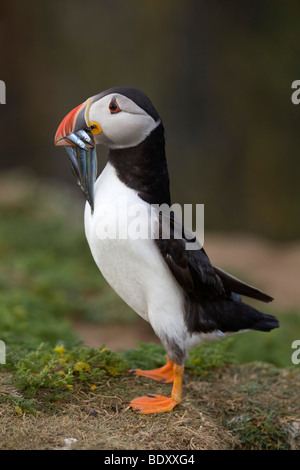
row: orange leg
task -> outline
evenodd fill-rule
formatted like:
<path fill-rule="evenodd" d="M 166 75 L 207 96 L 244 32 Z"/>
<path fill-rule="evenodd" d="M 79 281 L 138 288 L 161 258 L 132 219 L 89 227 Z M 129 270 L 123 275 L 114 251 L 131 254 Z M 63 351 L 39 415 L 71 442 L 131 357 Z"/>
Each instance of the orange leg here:
<path fill-rule="evenodd" d="M 150 394 L 135 398 L 136 399 L 131 400 L 128 404 L 134 411 L 145 414 L 153 413 L 168 412 L 172 410 L 175 406 L 181 402 L 182 390 L 182 381 L 183 377 L 184 367 L 170 362 L 173 367 L 173 371 L 174 379 L 171 397 L 167 397 L 159 395 L 150 395 Z"/>
<path fill-rule="evenodd" d="M 173 367 L 174 363 L 169 360 L 169 358 L 167 358 L 167 364 L 157 369 L 151 370 L 131 369 L 129 371 L 131 375 L 136 375 L 145 377 L 150 378 L 156 381 L 164 383 L 172 383 L 174 380 L 174 376 Z"/>

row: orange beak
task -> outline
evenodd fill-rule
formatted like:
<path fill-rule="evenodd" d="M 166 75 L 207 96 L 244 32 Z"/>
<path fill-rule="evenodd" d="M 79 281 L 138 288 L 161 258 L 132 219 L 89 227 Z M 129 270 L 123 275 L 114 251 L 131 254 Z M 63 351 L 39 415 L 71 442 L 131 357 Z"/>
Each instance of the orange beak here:
<path fill-rule="evenodd" d="M 91 102 L 90 98 L 67 114 L 58 127 L 55 137 L 55 146 L 64 146 L 67 152 L 73 173 L 85 196 L 91 207 L 92 213 L 94 209 L 94 184 L 97 174 L 97 159 L 94 138 L 91 132 L 91 126 L 88 120 L 88 114 Z"/>
<path fill-rule="evenodd" d="M 88 127 L 88 123 L 86 121 L 86 116 L 89 106 L 89 99 L 68 113 L 66 117 L 63 119 L 58 128 L 55 137 L 55 146 L 74 146 L 77 145 L 66 137 L 71 134 Z"/>

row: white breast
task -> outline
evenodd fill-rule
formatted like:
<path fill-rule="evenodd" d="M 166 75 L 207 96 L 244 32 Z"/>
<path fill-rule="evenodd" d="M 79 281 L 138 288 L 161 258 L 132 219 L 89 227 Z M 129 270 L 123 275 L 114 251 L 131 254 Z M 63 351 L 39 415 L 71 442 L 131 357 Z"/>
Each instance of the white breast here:
<path fill-rule="evenodd" d="M 136 238 L 138 231 L 142 237 L 150 229 L 150 205 L 140 199 L 136 191 L 129 188 L 118 179 L 114 167 L 108 163 L 95 184 L 95 207 L 93 216 L 87 203 L 85 211 L 85 227 L 86 235 L 94 260 L 105 278 L 112 287 L 126 303 L 145 319 L 150 322 L 154 330 L 160 338 L 165 334 L 181 343 L 186 333 L 186 329 L 183 318 L 183 293 L 160 254 L 154 240 L 150 238 Z M 129 218 L 126 213 L 126 204 L 129 211 Z M 136 211 L 140 206 L 140 212 Z"/>

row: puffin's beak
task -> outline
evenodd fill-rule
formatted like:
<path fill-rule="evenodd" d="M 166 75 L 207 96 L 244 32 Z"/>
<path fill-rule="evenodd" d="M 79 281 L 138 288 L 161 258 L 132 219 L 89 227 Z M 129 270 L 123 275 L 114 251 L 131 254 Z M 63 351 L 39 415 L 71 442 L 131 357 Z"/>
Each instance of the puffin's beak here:
<path fill-rule="evenodd" d="M 92 213 L 94 209 L 94 184 L 97 174 L 97 159 L 94 138 L 90 131 L 90 125 L 88 119 L 88 113 L 90 105 L 90 98 L 88 100 L 70 112 L 62 121 L 57 130 L 55 137 L 55 146 L 64 146 L 68 154 L 72 169 L 78 183 L 91 207 Z"/>

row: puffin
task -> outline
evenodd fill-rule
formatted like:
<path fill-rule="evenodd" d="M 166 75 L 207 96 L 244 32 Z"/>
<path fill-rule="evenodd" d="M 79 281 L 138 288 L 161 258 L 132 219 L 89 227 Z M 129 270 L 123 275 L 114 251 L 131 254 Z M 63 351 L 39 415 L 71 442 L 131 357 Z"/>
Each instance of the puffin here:
<path fill-rule="evenodd" d="M 145 93 L 133 87 L 116 86 L 89 98 L 67 114 L 58 127 L 55 137 L 55 145 L 66 149 L 75 177 L 86 198 L 84 217 L 85 234 L 93 257 L 104 278 L 122 299 L 139 315 L 150 324 L 166 350 L 167 362 L 164 366 L 154 370 L 133 369 L 129 373 L 164 383 L 173 383 L 171 396 L 166 396 L 146 393 L 127 402 L 131 409 L 141 414 L 168 412 L 181 402 L 184 367 L 184 362 L 190 348 L 208 341 L 220 339 L 235 333 L 253 330 L 268 332 L 280 325 L 274 316 L 262 312 L 243 301 L 242 296 L 269 303 L 272 297 L 240 280 L 218 267 L 213 266 L 202 245 L 196 237 L 191 238 L 180 220 L 163 208 L 171 207 L 170 185 L 165 148 L 165 134 L 162 121 L 156 109 Z M 108 146 L 107 162 L 101 174 L 97 177 L 97 164 L 96 145 Z"/>

